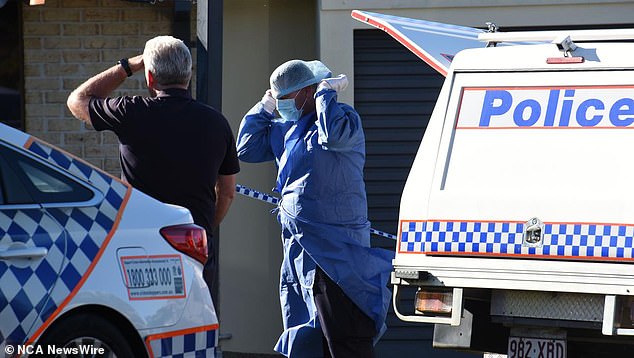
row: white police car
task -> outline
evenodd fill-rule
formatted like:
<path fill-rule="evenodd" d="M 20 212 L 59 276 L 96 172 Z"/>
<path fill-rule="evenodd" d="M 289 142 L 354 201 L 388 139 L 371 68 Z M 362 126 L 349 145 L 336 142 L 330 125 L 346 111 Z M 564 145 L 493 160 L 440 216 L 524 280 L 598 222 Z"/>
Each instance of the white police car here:
<path fill-rule="evenodd" d="M 111 176 L 52 146 L 13 128 L 0 124 L 0 347 L 7 356 L 43 355 L 48 356 L 105 356 L 128 357 L 214 356 L 216 352 L 218 321 L 207 287 L 202 278 L 202 264 L 206 258 L 206 238 L 203 229 L 192 224 L 190 213 L 182 208 L 161 203 Z"/>

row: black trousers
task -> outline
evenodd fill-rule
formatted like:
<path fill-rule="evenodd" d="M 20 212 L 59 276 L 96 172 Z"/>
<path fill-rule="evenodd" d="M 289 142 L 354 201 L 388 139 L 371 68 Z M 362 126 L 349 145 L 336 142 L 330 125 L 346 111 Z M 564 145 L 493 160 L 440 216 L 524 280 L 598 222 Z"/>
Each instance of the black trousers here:
<path fill-rule="evenodd" d="M 330 279 L 318 266 L 315 273 L 313 289 L 314 298 L 323 334 L 323 349 L 325 358 L 370 358 L 374 356 L 373 338 L 376 334 L 374 321 L 360 310 L 344 293 L 341 288 Z"/>
<path fill-rule="evenodd" d="M 215 308 L 217 311 L 217 297 L 215 297 L 214 292 L 217 292 L 215 287 L 213 286 L 217 284 L 215 279 L 215 275 L 217 271 L 217 263 L 215 259 L 215 252 L 213 242 L 213 235 L 207 230 L 208 246 L 208 257 L 206 262 L 203 267 L 203 278 L 206 283 Z"/>

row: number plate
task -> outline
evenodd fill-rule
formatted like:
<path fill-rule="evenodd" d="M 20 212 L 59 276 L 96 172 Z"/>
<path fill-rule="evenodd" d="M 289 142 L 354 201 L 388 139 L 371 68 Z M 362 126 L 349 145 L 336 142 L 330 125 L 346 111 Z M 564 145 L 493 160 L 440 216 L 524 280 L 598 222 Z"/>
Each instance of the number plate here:
<path fill-rule="evenodd" d="M 567 358 L 566 347 L 566 341 L 559 339 L 542 339 L 518 337 L 510 337 L 509 340 L 507 355 L 508 358 Z"/>
<path fill-rule="evenodd" d="M 121 261 L 130 300 L 140 300 L 174 298 L 181 298 L 186 297 L 181 257 L 178 255 L 157 255 L 155 256 L 122 256 Z"/>

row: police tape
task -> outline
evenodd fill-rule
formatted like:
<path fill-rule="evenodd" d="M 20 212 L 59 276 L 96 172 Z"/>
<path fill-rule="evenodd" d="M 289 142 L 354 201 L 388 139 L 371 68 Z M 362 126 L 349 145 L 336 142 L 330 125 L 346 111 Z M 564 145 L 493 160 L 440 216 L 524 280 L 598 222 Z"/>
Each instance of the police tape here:
<path fill-rule="evenodd" d="M 380 231 L 373 228 L 370 228 L 370 233 L 376 235 L 388 238 L 394 240 L 396 240 L 397 239 L 396 235 Z"/>
<path fill-rule="evenodd" d="M 279 198 L 265 194 L 245 186 L 238 184 L 236 186 L 236 192 L 242 195 L 265 202 L 275 205 L 278 205 L 280 200 Z M 370 228 L 370 232 L 371 234 L 391 239 L 396 240 L 396 235 L 377 230 L 373 228 Z"/>
<path fill-rule="evenodd" d="M 243 185 L 237 184 L 236 187 L 236 191 L 240 194 L 256 199 L 262 201 L 275 205 L 279 204 L 279 198 L 274 197 L 254 190 Z"/>

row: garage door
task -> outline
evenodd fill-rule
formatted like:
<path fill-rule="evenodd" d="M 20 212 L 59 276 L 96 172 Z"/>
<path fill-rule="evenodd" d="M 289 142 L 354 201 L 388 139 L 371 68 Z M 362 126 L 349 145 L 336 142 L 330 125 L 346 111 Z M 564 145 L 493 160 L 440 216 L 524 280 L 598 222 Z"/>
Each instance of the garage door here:
<path fill-rule="evenodd" d="M 355 30 L 354 35 L 355 107 L 361 115 L 366 136 L 366 147 L 367 155 L 365 173 L 370 218 L 374 228 L 391 233 L 396 233 L 400 196 L 407 176 L 440 90 L 444 78 L 384 32 L 377 30 Z"/>

